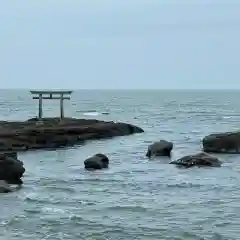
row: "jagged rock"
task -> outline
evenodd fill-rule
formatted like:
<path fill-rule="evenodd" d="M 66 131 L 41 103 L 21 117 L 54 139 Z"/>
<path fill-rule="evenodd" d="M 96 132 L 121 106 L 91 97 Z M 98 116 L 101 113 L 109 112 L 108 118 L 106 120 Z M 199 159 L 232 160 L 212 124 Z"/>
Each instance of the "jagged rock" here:
<path fill-rule="evenodd" d="M 147 157 L 158 156 L 170 156 L 173 148 L 173 143 L 165 140 L 161 140 L 158 142 L 156 142 L 152 144 L 148 147 L 148 150 L 146 155 Z"/>
<path fill-rule="evenodd" d="M 7 183 L 12 184 L 22 184 L 22 180 L 21 179 L 25 171 L 25 169 L 23 165 L 23 162 L 17 159 L 17 157 L 16 153 L 0 153 L 0 180 L 5 180 Z"/>
<path fill-rule="evenodd" d="M 220 167 L 222 163 L 219 159 L 204 152 L 200 152 L 202 153 L 197 153 L 199 154 L 185 156 L 177 160 L 170 162 L 170 164 L 173 164 L 182 166 L 186 167 L 201 166 L 207 166 L 216 167 Z"/>
<path fill-rule="evenodd" d="M 108 168 L 109 162 L 109 160 L 107 156 L 103 154 L 99 153 L 89 158 L 84 161 L 85 168 L 90 170 L 91 169 L 99 169 Z"/>
<path fill-rule="evenodd" d="M 108 138 L 145 132 L 140 128 L 130 124 L 119 122 L 108 122 L 92 119 L 83 119 L 67 118 L 60 120 L 57 118 L 45 118 L 40 121 L 38 121 L 35 117 L 24 122 L 0 122 L 0 151 L 24 151 L 32 149 L 57 148 L 74 145 L 82 142 L 88 140 Z"/>
<path fill-rule="evenodd" d="M 230 132 L 214 134 L 211 134 L 203 138 L 202 142 L 203 144 L 203 149 L 205 152 L 222 153 L 240 153 L 240 133 L 239 131 L 237 132 Z"/>

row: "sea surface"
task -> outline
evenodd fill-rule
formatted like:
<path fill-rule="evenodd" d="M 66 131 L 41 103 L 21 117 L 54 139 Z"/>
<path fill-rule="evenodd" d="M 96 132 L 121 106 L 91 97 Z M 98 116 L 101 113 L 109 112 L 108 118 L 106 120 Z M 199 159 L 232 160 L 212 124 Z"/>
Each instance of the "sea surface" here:
<path fill-rule="evenodd" d="M 240 128 L 240 91 L 104 91 L 74 91 L 71 100 L 65 103 L 65 115 L 69 117 L 90 118 L 127 122 L 143 127 L 145 133 L 99 141 L 90 141 L 83 145 L 55 151 L 40 151 L 20 153 L 19 158 L 24 162 L 26 169 L 23 188 L 16 192 L 0 195 L 0 240 L 45 240 L 66 239 L 77 240 L 205 240 L 240 239 L 240 155 L 217 155 L 223 162 L 222 168 L 203 168 L 181 169 L 169 163 L 169 158 L 157 158 L 149 161 L 145 156 L 149 143 L 163 139 L 175 142 L 172 159 L 201 151 L 201 140 L 205 135 L 216 132 L 236 130 Z M 24 120 L 36 116 L 38 104 L 27 90 L 0 90 L 0 120 Z M 91 172 L 85 170 L 83 162 L 88 157 L 98 152 L 105 153 L 110 159 L 109 169 Z M 59 101 L 44 101 L 44 116 L 59 116 Z M 108 115 L 100 114 L 107 111 Z"/>

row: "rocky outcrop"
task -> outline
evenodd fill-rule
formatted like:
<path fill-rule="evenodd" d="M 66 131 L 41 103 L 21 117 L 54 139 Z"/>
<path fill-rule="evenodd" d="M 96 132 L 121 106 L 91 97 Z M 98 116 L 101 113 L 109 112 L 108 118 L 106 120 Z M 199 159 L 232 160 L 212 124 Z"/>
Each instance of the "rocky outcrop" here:
<path fill-rule="evenodd" d="M 209 136 L 204 137 L 202 141 L 203 145 L 203 149 L 205 152 L 220 153 L 240 153 L 240 132 L 225 132 L 227 133 L 222 133 L 207 135 Z"/>
<path fill-rule="evenodd" d="M 199 167 L 203 166 L 220 167 L 222 163 L 219 159 L 204 152 L 200 152 L 202 153 L 197 153 L 199 154 L 185 156 L 177 160 L 170 162 L 170 164 L 181 165 L 179 166 L 188 167 L 199 166 Z"/>
<path fill-rule="evenodd" d="M 95 170 L 99 169 L 108 168 L 109 162 L 109 160 L 107 156 L 103 154 L 99 153 L 89 158 L 84 161 L 85 168 L 89 170 L 94 170 L 95 168 Z"/>
<path fill-rule="evenodd" d="M 136 133 L 140 133 L 145 132 L 140 128 L 130 124 L 119 122 L 108 122 L 92 119 L 83 119 L 67 118 L 60 120 L 57 118 L 45 118 L 40 122 L 35 118 L 34 118 L 24 122 L 0 122 L 0 151 L 4 151 L 8 150 L 13 151 L 24 151 L 32 149 L 37 149 L 52 148 L 54 149 L 67 146 L 72 146 L 76 144 L 81 143 L 87 140 L 100 139 L 133 134 Z"/>
<path fill-rule="evenodd" d="M 173 148 L 173 143 L 165 140 L 161 140 L 158 142 L 156 142 L 152 144 L 148 147 L 148 150 L 146 156 L 150 158 L 150 157 L 155 156 L 170 156 Z"/>
<path fill-rule="evenodd" d="M 21 161 L 17 159 L 17 154 L 15 153 L 10 153 L 0 153 L 0 180 L 3 180 L 10 184 L 22 184 L 22 179 L 21 179 L 25 171 L 25 169 L 22 162 Z"/>

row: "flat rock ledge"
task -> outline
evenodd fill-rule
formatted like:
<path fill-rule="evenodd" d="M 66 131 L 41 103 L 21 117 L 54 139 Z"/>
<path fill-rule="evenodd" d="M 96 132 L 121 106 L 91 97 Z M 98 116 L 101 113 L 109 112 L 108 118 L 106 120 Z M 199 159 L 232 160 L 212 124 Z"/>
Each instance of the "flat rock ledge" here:
<path fill-rule="evenodd" d="M 24 151 L 36 149 L 54 149 L 67 146 L 71 146 L 82 143 L 87 140 L 94 140 L 114 137 L 117 136 L 121 136 L 145 132 L 141 128 L 130 124 L 119 122 L 109 122 L 92 119 L 87 119 L 65 118 L 61 120 L 58 118 L 45 118 L 40 122 L 35 117 L 26 121 L 16 122 L 0 121 L 0 151 Z"/>
<path fill-rule="evenodd" d="M 204 152 L 213 153 L 222 153 L 235 154 L 239 154 L 240 152 L 240 131 L 235 131 L 237 132 L 229 132 L 221 133 L 211 134 L 203 138 L 202 142 L 203 146 L 203 150 Z"/>

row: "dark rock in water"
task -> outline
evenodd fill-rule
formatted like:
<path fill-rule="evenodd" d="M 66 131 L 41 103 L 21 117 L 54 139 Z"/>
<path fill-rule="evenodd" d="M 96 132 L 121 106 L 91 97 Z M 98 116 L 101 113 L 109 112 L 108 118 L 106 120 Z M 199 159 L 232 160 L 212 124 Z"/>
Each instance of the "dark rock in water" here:
<path fill-rule="evenodd" d="M 0 180 L 0 193 L 7 193 L 12 192 L 12 190 L 8 183 L 4 180 Z"/>
<path fill-rule="evenodd" d="M 14 158 L 9 154 L 11 153 L 0 153 L 0 180 L 5 180 L 7 183 L 12 184 L 22 184 L 22 180 L 21 179 L 25 171 L 25 169 L 22 162 L 16 158 Z"/>
<path fill-rule="evenodd" d="M 4 152 L 0 152 L 0 154 L 2 154 L 8 157 L 10 157 L 16 159 L 17 159 L 18 155 L 17 157 L 17 152 L 11 152 L 13 151 L 7 152 L 8 151 Z"/>
<path fill-rule="evenodd" d="M 204 152 L 200 152 L 202 153 L 197 153 L 199 154 L 185 156 L 177 160 L 170 162 L 170 164 L 174 164 L 186 167 L 201 166 L 207 166 L 216 167 L 220 167 L 222 163 L 219 159 Z"/>
<path fill-rule="evenodd" d="M 91 169 L 99 169 L 108 168 L 109 162 L 109 160 L 107 156 L 103 154 L 99 153 L 89 158 L 84 161 L 85 168 L 90 170 Z"/>
<path fill-rule="evenodd" d="M 85 119 L 65 118 L 61 120 L 58 118 L 45 118 L 40 121 L 38 121 L 35 117 L 24 122 L 0 122 L 0 151 L 24 151 L 32 149 L 39 149 L 54 148 L 54 149 L 67 146 L 72 146 L 76 144 L 81 143 L 87 140 L 109 138 L 117 136 L 121 136 L 145 132 L 140 128 L 130 124 L 119 122 L 108 122 L 92 119 Z"/>
<path fill-rule="evenodd" d="M 239 131 L 237 132 L 230 132 L 214 134 L 211 134 L 203 138 L 202 142 L 203 144 L 203 149 L 205 152 L 222 153 L 240 153 L 240 133 Z"/>
<path fill-rule="evenodd" d="M 146 155 L 147 157 L 158 156 L 170 156 L 173 148 L 173 143 L 165 140 L 161 140 L 158 142 L 156 142 L 152 144 L 148 147 L 148 150 Z"/>

